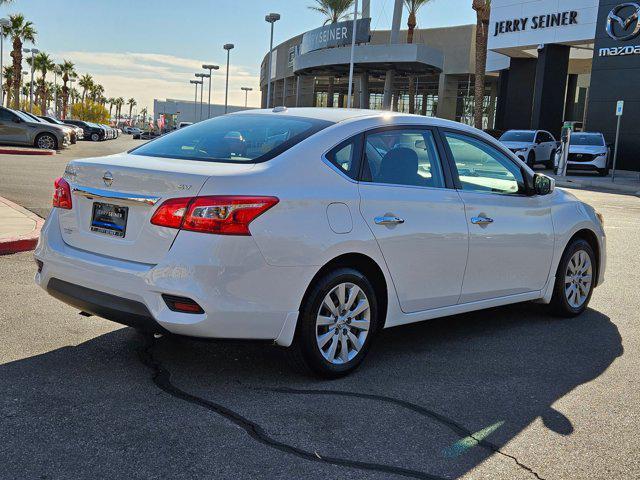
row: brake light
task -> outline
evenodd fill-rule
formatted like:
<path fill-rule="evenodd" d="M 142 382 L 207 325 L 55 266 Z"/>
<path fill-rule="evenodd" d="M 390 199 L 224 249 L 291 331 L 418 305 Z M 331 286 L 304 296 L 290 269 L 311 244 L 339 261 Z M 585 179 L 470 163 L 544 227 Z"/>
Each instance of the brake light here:
<path fill-rule="evenodd" d="M 54 181 L 54 193 L 52 202 L 52 206 L 63 209 L 72 209 L 72 201 L 70 185 L 64 178 L 60 177 Z"/>
<path fill-rule="evenodd" d="M 151 219 L 151 223 L 161 226 L 205 233 L 225 235 L 250 235 L 249 224 L 263 213 L 278 203 L 278 198 L 274 197 L 252 196 L 205 196 L 167 200 L 161 205 Z"/>
<path fill-rule="evenodd" d="M 192 198 L 177 198 L 164 201 L 151 218 L 151 223 L 155 225 L 179 229 L 181 226 L 186 211 Z"/>

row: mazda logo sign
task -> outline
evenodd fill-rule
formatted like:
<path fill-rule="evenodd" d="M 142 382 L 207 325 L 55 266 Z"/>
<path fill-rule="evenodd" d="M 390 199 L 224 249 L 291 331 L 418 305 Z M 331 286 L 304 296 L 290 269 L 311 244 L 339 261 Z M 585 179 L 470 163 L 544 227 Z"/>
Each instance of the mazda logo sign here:
<path fill-rule="evenodd" d="M 606 30 L 608 35 L 613 39 L 619 41 L 625 41 L 635 38 L 640 32 L 640 24 L 639 20 L 640 12 L 640 6 L 638 3 L 628 2 L 619 5 L 613 8 L 609 13 L 607 17 Z M 633 9 L 632 13 L 624 19 L 620 16 L 620 12 L 626 9 Z M 617 24 L 622 31 L 617 35 L 615 26 Z"/>
<path fill-rule="evenodd" d="M 112 184 L 113 180 L 113 176 L 111 172 L 107 171 L 106 171 L 103 176 L 102 179 L 104 183 L 107 187 L 110 187 Z"/>

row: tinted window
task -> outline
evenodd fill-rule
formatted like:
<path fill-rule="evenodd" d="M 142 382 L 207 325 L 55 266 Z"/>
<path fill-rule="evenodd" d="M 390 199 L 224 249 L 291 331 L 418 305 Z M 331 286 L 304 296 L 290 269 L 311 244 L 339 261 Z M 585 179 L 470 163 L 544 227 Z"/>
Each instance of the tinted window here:
<path fill-rule="evenodd" d="M 572 133 L 570 140 L 570 145 L 593 146 L 604 146 L 604 140 L 602 136 L 598 134 Z"/>
<path fill-rule="evenodd" d="M 327 159 L 339 169 L 351 178 L 356 179 L 359 172 L 359 161 L 362 139 L 362 135 L 359 135 L 339 145 L 333 149 L 326 155 Z"/>
<path fill-rule="evenodd" d="M 500 151 L 482 141 L 465 135 L 446 132 L 445 137 L 452 153 L 463 190 L 509 194 L 524 192 L 524 180 L 519 167 Z"/>
<path fill-rule="evenodd" d="M 259 115 L 243 114 L 221 116 L 177 130 L 133 150 L 132 154 L 180 159 L 219 162 L 236 162 L 253 163 L 269 160 L 322 129 L 332 124 L 331 123 L 314 119 L 264 114 Z"/>
<path fill-rule="evenodd" d="M 23 120 L 27 122 L 35 122 L 35 120 L 30 117 L 22 112 L 13 110 L 12 112 Z"/>
<path fill-rule="evenodd" d="M 4 109 L 0 109 L 0 120 L 5 121 L 13 121 L 16 117 L 13 113 L 9 111 Z"/>
<path fill-rule="evenodd" d="M 518 142 L 533 143 L 534 139 L 535 132 L 527 131 L 508 131 L 501 136 L 500 139 L 502 141 Z"/>
<path fill-rule="evenodd" d="M 540 138 L 542 142 L 555 142 L 555 139 L 547 132 L 540 132 Z"/>
<path fill-rule="evenodd" d="M 367 135 L 365 146 L 365 162 L 363 176 L 363 180 L 378 183 L 428 187 L 445 187 L 441 166 L 433 136 L 431 130 L 409 129 L 391 129 Z"/>

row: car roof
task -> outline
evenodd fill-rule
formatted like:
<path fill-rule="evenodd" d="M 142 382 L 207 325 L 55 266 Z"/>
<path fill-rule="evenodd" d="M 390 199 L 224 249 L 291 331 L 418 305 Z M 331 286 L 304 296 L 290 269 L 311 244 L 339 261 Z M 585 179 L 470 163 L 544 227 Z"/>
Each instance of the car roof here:
<path fill-rule="evenodd" d="M 450 128 L 454 128 L 458 130 L 465 130 L 478 133 L 478 130 L 464 124 L 440 118 L 382 110 L 355 109 L 319 107 L 289 108 L 277 107 L 273 109 L 254 109 L 231 113 L 231 115 L 245 115 L 249 114 L 270 115 L 278 115 L 327 121 L 336 123 L 369 119 L 394 119 L 400 123 L 404 117 L 412 123 L 420 119 L 424 125 L 437 127 Z"/>

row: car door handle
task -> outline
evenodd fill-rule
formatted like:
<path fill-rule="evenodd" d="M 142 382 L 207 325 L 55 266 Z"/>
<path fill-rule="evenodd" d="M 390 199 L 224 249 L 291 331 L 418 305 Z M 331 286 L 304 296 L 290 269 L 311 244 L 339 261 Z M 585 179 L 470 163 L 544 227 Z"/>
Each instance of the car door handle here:
<path fill-rule="evenodd" d="M 493 223 L 494 221 L 493 219 L 488 217 L 481 216 L 479 217 L 473 217 L 471 218 L 471 222 L 472 224 L 481 225 L 487 225 Z"/>
<path fill-rule="evenodd" d="M 382 216 L 380 217 L 376 217 L 374 220 L 377 225 L 391 225 L 402 224 L 406 221 L 404 219 L 394 216 Z"/>

